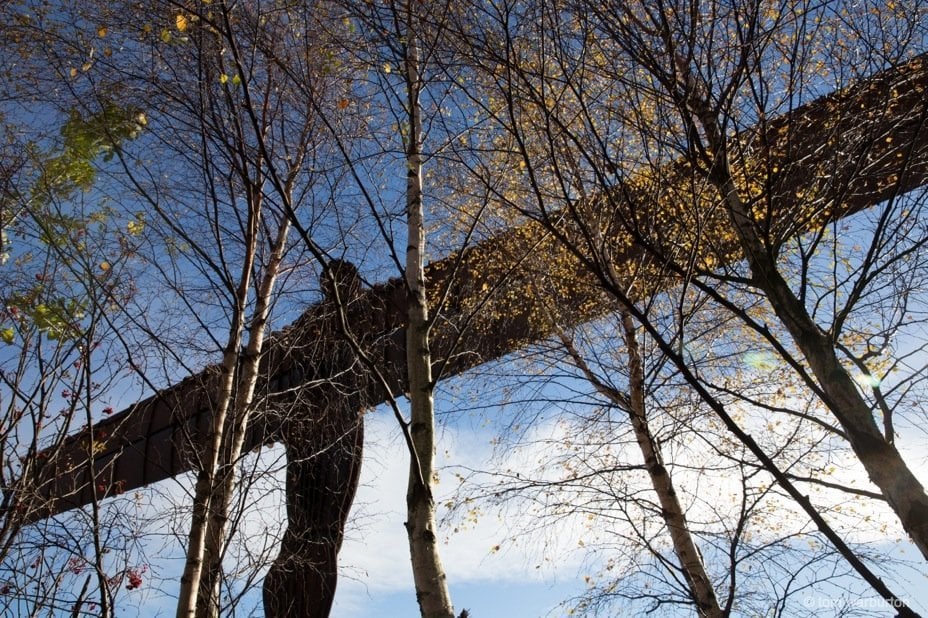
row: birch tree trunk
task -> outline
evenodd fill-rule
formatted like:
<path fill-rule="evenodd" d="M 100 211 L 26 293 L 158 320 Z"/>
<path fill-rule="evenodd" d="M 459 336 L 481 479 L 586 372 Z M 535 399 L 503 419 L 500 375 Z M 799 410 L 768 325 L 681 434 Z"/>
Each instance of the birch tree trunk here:
<path fill-rule="evenodd" d="M 410 432 L 414 450 L 411 456 L 407 498 L 407 530 L 417 599 L 423 618 L 453 618 L 453 610 L 445 574 L 437 548 L 435 505 L 432 493 L 433 457 L 435 449 L 433 384 L 429 340 L 429 312 L 424 274 L 425 236 L 422 190 L 422 155 L 421 150 L 422 128 L 420 97 L 421 81 L 417 35 L 417 24 L 411 2 L 407 2 L 405 9 L 406 24 L 405 70 L 409 132 L 407 139 L 407 205 L 406 210 L 408 238 L 405 263 L 408 304 L 408 324 L 406 332 L 406 347 L 411 421 Z"/>
<path fill-rule="evenodd" d="M 844 430 L 854 452 L 864 467 L 870 479 L 880 490 L 898 516 L 902 525 L 924 557 L 928 560 L 928 498 L 922 485 L 909 468 L 892 442 L 880 431 L 869 405 L 861 395 L 848 371 L 839 361 L 833 340 L 815 323 L 800 299 L 794 294 L 777 268 L 773 255 L 764 249 L 744 204 L 732 180 L 729 176 L 718 184 L 724 196 L 753 274 L 753 283 L 763 291 L 779 319 L 808 363 L 825 395 L 824 401 Z"/>
<path fill-rule="evenodd" d="M 632 316 L 626 311 L 622 311 L 622 321 L 629 361 L 629 390 L 628 411 L 634 433 L 653 487 L 661 505 L 663 518 L 685 578 L 697 607 L 700 616 L 720 618 L 724 615 L 700 555 L 691 535 L 684 511 L 677 496 L 671 477 L 664 465 L 659 445 L 651 433 L 646 414 L 645 397 L 644 370 Z"/>
<path fill-rule="evenodd" d="M 218 594 L 221 575 L 221 563 L 224 547 L 229 510 L 237 478 L 235 466 L 241 455 L 253 409 L 254 394 L 259 374 L 259 370 L 271 300 L 290 229 L 290 220 L 285 216 L 281 216 L 277 233 L 262 280 L 256 294 L 255 307 L 248 330 L 249 338 L 239 364 L 239 376 L 231 423 L 224 433 L 216 475 L 216 483 L 208 516 L 204 555 L 204 567 L 201 577 L 197 616 L 201 618 L 219 616 Z"/>
<path fill-rule="evenodd" d="M 620 392 L 601 379 L 588 364 L 566 334 L 560 331 L 559 336 L 572 361 L 599 393 L 628 414 L 636 440 L 644 462 L 644 466 L 661 506 L 661 514 L 671 539 L 674 551 L 680 563 L 680 567 L 700 617 L 719 618 L 725 615 L 719 604 L 715 591 L 690 531 L 684 510 L 680 502 L 670 475 L 665 466 L 659 444 L 651 432 L 646 410 L 644 368 L 633 319 L 627 309 L 621 312 L 622 325 L 628 358 L 629 388 L 628 393 Z"/>
<path fill-rule="evenodd" d="M 192 618 L 196 616 L 207 541 L 208 520 L 215 496 L 216 477 L 220 461 L 220 454 L 235 386 L 237 368 L 244 329 L 246 305 L 251 282 L 251 274 L 255 259 L 260 221 L 260 206 L 252 202 L 249 206 L 247 233 L 244 238 L 245 252 L 241 266 L 229 334 L 221 366 L 222 378 L 220 383 L 217 404 L 212 416 L 212 423 L 204 449 L 204 456 L 199 462 L 199 470 L 195 487 L 192 519 L 188 542 L 186 561 L 182 577 L 176 614 L 177 618 Z"/>
<path fill-rule="evenodd" d="M 891 435 L 885 437 L 875 420 L 870 406 L 862 396 L 848 371 L 839 361 L 833 336 L 822 330 L 809 313 L 804 303 L 792 290 L 777 266 L 777 251 L 764 243 L 758 227 L 731 174 L 725 140 L 716 111 L 712 109 L 706 93 L 693 86 L 696 82 L 690 74 L 684 73 L 686 85 L 685 104 L 694 124 L 701 127 L 711 151 L 716 153 L 709 174 L 709 180 L 721 194 L 752 274 L 752 283 L 763 292 L 777 316 L 808 363 L 824 395 L 823 400 L 842 427 L 855 454 L 862 464 L 871 480 L 880 490 L 898 516 L 903 527 L 924 557 L 928 560 L 928 495 L 893 444 Z"/>

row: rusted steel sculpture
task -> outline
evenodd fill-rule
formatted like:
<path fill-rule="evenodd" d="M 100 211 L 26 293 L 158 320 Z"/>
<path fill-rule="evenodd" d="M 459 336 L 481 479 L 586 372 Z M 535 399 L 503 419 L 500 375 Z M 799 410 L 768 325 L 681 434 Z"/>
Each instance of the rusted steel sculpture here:
<path fill-rule="evenodd" d="M 313 384 L 298 396 L 307 403 L 297 407 L 301 413 L 293 414 L 284 409 L 279 422 L 281 435 L 287 454 L 286 489 L 288 526 L 282 539 L 279 554 L 264 581 L 264 608 L 267 616 L 328 616 L 334 597 L 337 578 L 337 557 L 344 535 L 344 528 L 357 486 L 363 450 L 363 411 L 367 406 L 366 374 L 359 366 L 354 352 L 340 329 L 327 332 L 308 324 L 317 331 L 299 334 L 304 339 L 311 335 L 318 344 L 308 362 L 299 367 L 299 373 L 291 377 L 295 386 Z M 353 308 L 360 292 L 360 280 L 356 268 L 346 262 L 336 261 L 329 265 L 323 275 L 325 302 L 336 312 L 340 301 Z M 338 327 L 337 323 L 330 321 L 322 323 L 323 328 Z M 339 295 L 334 294 L 334 286 L 339 287 Z"/>
<path fill-rule="evenodd" d="M 385 387 L 367 376 L 339 338 L 342 324 L 348 324 L 367 353 L 381 363 L 392 395 L 403 392 L 405 291 L 401 280 L 393 280 L 366 291 L 347 294 L 346 319 L 343 323 L 329 301 L 312 307 L 293 325 L 272 337 L 263 364 L 264 414 L 253 424 L 249 447 L 277 440 L 286 443 L 289 461 L 287 475 L 288 527 L 280 555 L 266 581 L 267 616 L 327 616 L 335 586 L 335 560 L 357 479 L 361 449 L 361 408 L 385 401 Z M 924 56 L 804 106 L 738 140 L 777 173 L 767 178 L 777 202 L 775 226 L 784 238 L 817 227 L 928 183 L 928 108 L 928 60 Z M 549 307 L 557 307 L 561 324 L 578 324 L 608 312 L 611 306 L 581 267 L 551 244 L 543 255 L 533 254 L 541 229 L 531 224 L 511 229 L 427 267 L 429 289 L 448 291 L 440 322 L 433 329 L 433 356 L 444 378 L 503 355 L 550 334 Z M 45 501 L 32 518 L 55 514 L 115 492 L 137 488 L 189 470 L 188 452 L 208 426 L 215 371 L 209 368 L 81 433 L 55 452 L 34 482 L 34 492 Z M 541 297 L 533 295 L 533 270 L 519 266 L 527 255 L 542 273 L 546 260 L 558 260 L 561 280 Z M 611 230 L 615 238 L 617 270 L 638 257 L 641 250 L 618 228 Z M 587 208 L 616 208 L 619 201 L 635 200 L 635 208 L 663 208 L 626 193 L 602 196 Z M 706 249 L 725 260 L 739 259 L 736 243 L 723 241 Z M 813 189 L 829 203 L 810 212 L 801 201 Z M 663 177 L 687 176 L 686 166 L 670 166 Z M 324 462 L 316 456 L 331 446 L 335 454 Z M 853 149 L 854 167 L 837 163 L 852 157 L 845 149 Z M 316 576 L 307 575 L 306 564 L 319 565 Z M 287 409 L 286 420 L 274 412 Z M 563 263 L 576 265 L 564 273 Z"/>

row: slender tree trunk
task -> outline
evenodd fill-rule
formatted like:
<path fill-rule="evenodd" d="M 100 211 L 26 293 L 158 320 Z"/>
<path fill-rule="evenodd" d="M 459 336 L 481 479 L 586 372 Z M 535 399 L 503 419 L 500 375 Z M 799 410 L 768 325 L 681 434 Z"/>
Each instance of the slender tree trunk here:
<path fill-rule="evenodd" d="M 104 544 L 101 533 L 100 504 L 96 484 L 92 479 L 91 488 L 94 498 L 91 502 L 92 540 L 94 547 L 94 571 L 100 591 L 100 600 L 99 618 L 110 618 L 113 614 L 112 599 L 113 595 L 105 570 L 104 561 Z M 84 391 L 88 399 L 85 403 L 85 409 L 87 426 L 91 427 L 93 423 L 91 415 L 91 394 L 93 390 L 93 375 L 91 369 L 91 355 L 92 345 L 86 345 L 81 352 L 82 377 L 84 384 Z M 94 440 L 90 438 L 88 442 L 87 457 L 87 463 L 89 470 L 93 470 L 95 463 Z M 86 340 L 88 344 L 96 339 L 95 328 L 93 322 L 86 332 Z M 85 589 L 89 583 L 89 578 L 84 585 Z M 92 473 L 89 478 L 94 479 Z M 75 603 L 75 608 L 80 606 Z"/>
<path fill-rule="evenodd" d="M 216 409 L 212 415 L 212 424 L 204 449 L 204 456 L 199 462 L 199 470 L 194 492 L 193 512 L 185 565 L 181 580 L 181 584 L 176 614 L 177 618 L 192 618 L 196 615 L 206 546 L 208 518 L 215 494 L 215 479 L 219 464 L 223 438 L 226 430 L 227 418 L 234 392 L 237 369 L 244 326 L 244 317 L 256 250 L 259 212 L 252 204 L 248 219 L 249 225 L 245 240 L 246 251 L 242 264 L 238 286 L 235 291 L 235 301 L 228 339 L 221 366 L 222 376 L 220 384 Z"/>
<path fill-rule="evenodd" d="M 754 282 L 765 294 L 778 317 L 805 358 L 826 396 L 825 402 L 845 431 L 852 448 L 867 472 L 870 479 L 881 491 L 898 516 L 903 526 L 924 557 L 928 560 L 928 498 L 922 485 L 909 468 L 896 448 L 879 429 L 870 406 L 861 395 L 846 368 L 840 363 L 832 339 L 818 327 L 799 298 L 794 294 L 776 267 L 775 259 L 763 246 L 737 189 L 729 176 L 719 187 L 725 198 L 752 270 Z"/>
<path fill-rule="evenodd" d="M 680 563 L 681 569 L 700 616 L 718 618 L 726 615 L 719 605 L 715 591 L 689 529 L 685 514 L 670 476 L 664 465 L 659 445 L 651 433 L 646 411 L 644 377 L 644 370 L 632 316 L 627 310 L 623 310 L 621 316 L 628 357 L 629 381 L 629 393 L 620 392 L 599 378 L 587 363 L 566 334 L 559 333 L 562 342 L 572 360 L 598 392 L 627 413 L 651 483 L 661 505 L 662 517 L 667 526 L 675 553 Z"/>
<path fill-rule="evenodd" d="M 668 529 L 674 549 L 700 616 L 719 618 L 724 615 L 720 607 L 713 587 L 689 529 L 685 514 L 677 496 L 671 477 L 664 466 L 659 446 L 650 431 L 646 413 L 644 393 L 644 371 L 632 316 L 626 311 L 622 311 L 622 322 L 628 354 L 630 385 L 628 403 L 628 411 L 635 436 L 644 460 L 645 467 L 662 508 L 662 516 Z"/>
<path fill-rule="evenodd" d="M 258 380 L 259 368 L 272 296 L 290 229 L 290 220 L 283 215 L 279 223 L 278 232 L 261 282 L 256 294 L 255 307 L 248 330 L 249 338 L 239 364 L 239 375 L 231 424 L 224 433 L 216 477 L 216 486 L 208 516 L 204 555 L 204 567 L 201 577 L 197 614 L 198 618 L 219 616 L 218 592 L 221 575 L 221 562 L 224 546 L 228 516 L 237 477 L 235 466 L 242 453 L 252 411 L 255 387 Z"/>
<path fill-rule="evenodd" d="M 825 396 L 824 401 L 844 429 L 853 450 L 867 472 L 870 479 L 881 491 L 898 516 L 903 526 L 924 557 L 928 560 L 928 495 L 889 438 L 883 435 L 874 419 L 871 408 L 861 394 L 845 367 L 840 363 L 832 337 L 818 326 L 802 302 L 794 293 L 777 268 L 776 253 L 764 245 L 756 224 L 731 175 L 724 139 L 718 120 L 705 97 L 690 91 L 688 106 L 705 133 L 708 144 L 717 155 L 710 173 L 710 179 L 725 200 L 731 220 L 751 270 L 754 284 L 763 291 L 777 316 L 808 363 Z"/>
<path fill-rule="evenodd" d="M 433 459 L 435 447 L 433 386 L 429 340 L 429 314 L 424 272 L 425 248 L 421 170 L 422 166 L 421 142 L 422 128 L 420 100 L 421 83 L 414 9 L 408 2 L 405 8 L 406 20 L 405 67 L 409 121 L 407 152 L 407 217 L 408 239 L 406 255 L 406 280 L 408 291 L 407 362 L 411 416 L 410 430 L 414 451 L 411 457 L 407 497 L 407 530 L 416 592 L 421 614 L 425 618 L 453 618 L 453 608 L 437 546 L 435 505 L 432 493 Z"/>

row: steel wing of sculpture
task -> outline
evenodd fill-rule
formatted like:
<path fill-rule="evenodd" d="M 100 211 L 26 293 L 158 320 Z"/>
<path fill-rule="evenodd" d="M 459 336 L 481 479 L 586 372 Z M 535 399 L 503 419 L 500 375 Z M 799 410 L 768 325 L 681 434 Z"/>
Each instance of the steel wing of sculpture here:
<path fill-rule="evenodd" d="M 923 56 L 796 109 L 760 129 L 731 138 L 743 149 L 755 149 L 778 174 L 769 178 L 778 201 L 777 210 L 788 235 L 807 231 L 928 184 L 928 56 Z M 441 319 L 433 328 L 433 355 L 443 378 L 490 361 L 550 335 L 550 307 L 556 307 L 560 324 L 578 324 L 605 314 L 615 308 L 583 267 L 557 246 L 541 255 L 536 249 L 543 234 L 542 227 L 529 223 L 502 232 L 427 267 L 428 287 L 445 292 Z M 208 429 L 217 368 L 210 367 L 98 423 L 51 451 L 43 468 L 35 475 L 32 491 L 42 502 L 29 517 L 34 520 L 80 506 L 109 495 L 138 488 L 189 471 L 195 459 L 191 451 Z M 339 312 L 328 302 L 310 307 L 294 324 L 272 336 L 263 359 L 261 391 L 266 410 L 254 423 L 247 444 L 252 448 L 283 439 L 275 411 L 313 397 L 313 389 L 329 378 L 318 333 L 338 331 Z M 405 289 L 401 280 L 392 280 L 357 294 L 345 308 L 348 323 L 366 350 L 382 367 L 389 387 L 368 379 L 363 400 L 375 404 L 403 391 L 404 355 Z M 618 226 L 606 231 L 614 239 L 617 270 L 639 257 L 643 250 L 628 239 L 627 231 Z M 801 195 L 824 185 L 842 188 L 824 207 L 805 217 Z M 560 281 L 539 295 L 532 282 L 546 272 L 545 259 L 574 265 L 558 269 Z M 627 187 L 619 194 L 602 196 L 582 206 L 594 210 L 615 207 L 616 200 L 636 200 Z M 722 241 L 711 249 L 724 260 L 738 260 L 739 253 L 734 241 Z M 835 164 L 848 154 L 842 149 L 853 148 L 860 163 L 852 169 Z M 683 164 L 669 164 L 663 177 L 684 177 L 689 173 Z M 641 195 L 637 207 L 661 209 Z"/>

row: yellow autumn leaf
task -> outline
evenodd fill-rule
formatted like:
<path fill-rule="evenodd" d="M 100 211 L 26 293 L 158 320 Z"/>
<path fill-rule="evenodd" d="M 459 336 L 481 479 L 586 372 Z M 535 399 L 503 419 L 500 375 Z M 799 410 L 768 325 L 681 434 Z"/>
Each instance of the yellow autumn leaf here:
<path fill-rule="evenodd" d="M 98 37 L 102 38 L 106 36 L 108 32 L 108 30 L 106 26 L 99 26 L 97 30 L 97 33 Z"/>
<path fill-rule="evenodd" d="M 182 14 L 178 14 L 175 19 L 175 23 L 176 27 L 179 32 L 184 32 L 187 30 L 189 22 L 186 16 Z"/>
<path fill-rule="evenodd" d="M 106 261 L 104 261 L 100 263 L 100 267 L 101 271 L 105 272 L 109 271 L 111 267 L 109 263 Z"/>
<path fill-rule="evenodd" d="M 219 76 L 219 80 L 221 84 L 224 84 L 228 82 L 229 78 L 227 74 L 223 73 Z"/>
<path fill-rule="evenodd" d="M 77 76 L 78 75 L 78 71 L 76 68 L 72 67 L 70 70 L 70 75 L 72 78 Z"/>
<path fill-rule="evenodd" d="M 171 41 L 172 37 L 172 36 L 169 30 L 165 28 L 166 29 L 162 29 L 160 36 L 161 41 L 165 43 L 169 43 Z"/>

